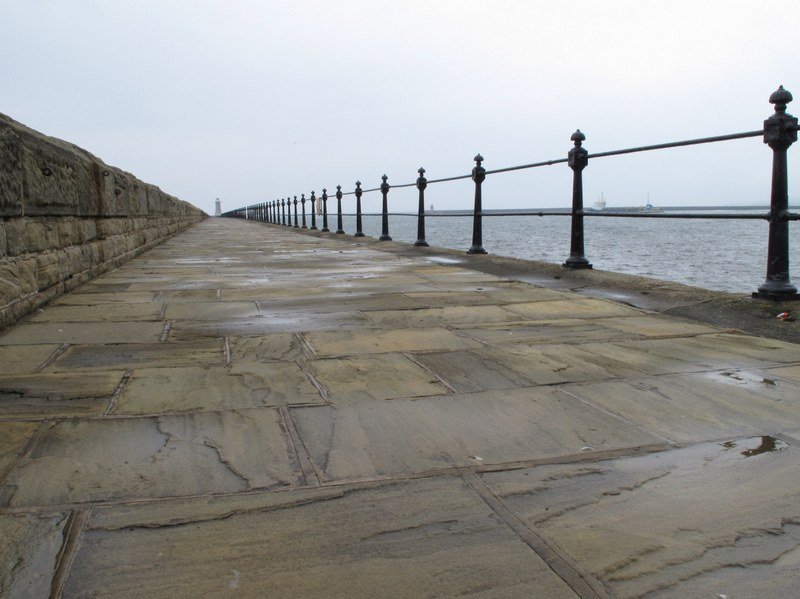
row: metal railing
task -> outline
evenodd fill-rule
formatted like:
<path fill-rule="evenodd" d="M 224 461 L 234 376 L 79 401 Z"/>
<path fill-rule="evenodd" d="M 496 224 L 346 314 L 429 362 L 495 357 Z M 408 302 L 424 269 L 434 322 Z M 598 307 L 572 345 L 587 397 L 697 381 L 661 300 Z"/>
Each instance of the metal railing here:
<path fill-rule="evenodd" d="M 789 221 L 800 220 L 800 214 L 790 212 L 788 206 L 787 150 L 797 139 L 798 119 L 786 112 L 787 104 L 793 100 L 791 93 L 780 86 L 768 99 L 774 106 L 774 113 L 764 121 L 764 129 L 593 153 L 582 147 L 586 136 L 578 129 L 570 138 L 573 144 L 566 158 L 562 158 L 489 170 L 482 167 L 483 157 L 479 154 L 474 157 L 475 165 L 469 174 L 427 180 L 424 167 L 419 169 L 417 181 L 390 186 L 386 175 L 382 175 L 382 185 L 364 190 L 358 180 L 353 191 L 344 193 L 339 184 L 334 195 L 336 199 L 337 234 L 343 234 L 342 197 L 353 195 L 356 200 L 356 237 L 363 237 L 361 196 L 378 191 L 382 193 L 381 241 L 391 240 L 389 233 L 388 193 L 391 188 L 417 188 L 419 196 L 416 246 L 428 246 L 425 236 L 425 191 L 428 185 L 470 179 L 475 183 L 474 202 L 472 212 L 472 242 L 467 254 L 486 254 L 482 240 L 482 218 L 490 216 L 571 216 L 570 253 L 562 266 L 575 269 L 592 268 L 584 253 L 584 217 L 699 219 L 756 219 L 769 221 L 767 266 L 765 282 L 752 295 L 757 298 L 775 300 L 796 299 L 800 297 L 789 276 Z M 770 208 L 766 214 L 741 214 L 731 213 L 701 214 L 642 212 L 629 213 L 610 210 L 584 210 L 582 173 L 591 159 L 748 138 L 759 137 L 773 150 Z M 487 176 L 514 171 L 543 167 L 565 163 L 573 170 L 572 205 L 570 211 L 511 211 L 500 213 L 485 213 L 482 208 L 482 185 Z M 330 232 L 328 224 L 327 188 L 318 199 L 313 190 L 308 201 L 304 195 L 251 205 L 224 212 L 222 216 L 252 219 L 280 226 L 307 229 L 306 202 L 310 201 L 311 230 L 316 230 L 317 201 L 321 202 L 322 232 Z M 427 217 L 464 216 L 464 213 L 434 214 Z M 294 206 L 294 220 L 292 224 L 292 206 Z M 301 225 L 298 212 L 302 211 Z"/>

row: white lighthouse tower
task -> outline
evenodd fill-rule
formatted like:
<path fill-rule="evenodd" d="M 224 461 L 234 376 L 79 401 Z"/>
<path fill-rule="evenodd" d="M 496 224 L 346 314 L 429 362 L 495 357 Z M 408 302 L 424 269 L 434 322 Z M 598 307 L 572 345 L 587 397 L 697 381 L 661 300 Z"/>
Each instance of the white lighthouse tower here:
<path fill-rule="evenodd" d="M 221 203 L 219 198 L 216 198 L 215 203 L 215 216 L 221 216 L 222 213 L 221 208 Z"/>

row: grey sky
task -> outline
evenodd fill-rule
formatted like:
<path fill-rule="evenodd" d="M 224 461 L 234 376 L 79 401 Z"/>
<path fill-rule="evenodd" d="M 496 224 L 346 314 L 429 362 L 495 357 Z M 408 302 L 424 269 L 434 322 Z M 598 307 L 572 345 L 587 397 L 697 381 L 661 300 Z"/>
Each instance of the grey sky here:
<path fill-rule="evenodd" d="M 430 178 L 469 173 L 475 153 L 481 152 L 489 169 L 565 156 L 576 127 L 585 132 L 589 151 L 757 129 L 772 110 L 766 99 L 781 83 L 797 96 L 788 111 L 800 115 L 800 58 L 793 26 L 800 20 L 800 2 L 771 6 L 759 1 L 538 1 L 339 0 L 335 2 L 211 0 L 0 0 L 4 27 L 0 42 L 3 70 L 0 111 L 35 129 L 70 141 L 211 213 L 215 196 L 228 208 L 341 185 L 349 192 L 357 179 L 374 188 L 385 172 L 392 184 L 412 182 L 422 165 Z M 588 204 L 603 192 L 610 205 L 643 205 L 648 193 L 655 204 L 768 203 L 771 152 L 758 138 L 710 146 L 591 161 L 584 175 Z M 484 207 L 568 206 L 572 176 L 564 164 L 489 178 L 484 185 Z M 470 183 L 431 185 L 427 200 L 438 208 L 471 207 Z M 415 201 L 414 189 L 389 193 L 393 209 L 412 209 Z M 800 147 L 790 149 L 790 177 L 796 172 Z M 378 209 L 379 193 L 364 197 L 367 211 Z M 789 181 L 793 202 L 799 195 L 795 177 Z"/>

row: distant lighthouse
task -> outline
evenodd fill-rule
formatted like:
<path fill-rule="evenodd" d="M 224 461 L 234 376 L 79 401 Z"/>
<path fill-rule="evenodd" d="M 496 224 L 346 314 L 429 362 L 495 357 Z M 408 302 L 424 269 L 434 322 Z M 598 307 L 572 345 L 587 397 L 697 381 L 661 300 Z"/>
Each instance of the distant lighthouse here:
<path fill-rule="evenodd" d="M 216 198 L 215 203 L 215 216 L 221 216 L 222 213 L 221 208 L 221 203 L 219 198 Z"/>

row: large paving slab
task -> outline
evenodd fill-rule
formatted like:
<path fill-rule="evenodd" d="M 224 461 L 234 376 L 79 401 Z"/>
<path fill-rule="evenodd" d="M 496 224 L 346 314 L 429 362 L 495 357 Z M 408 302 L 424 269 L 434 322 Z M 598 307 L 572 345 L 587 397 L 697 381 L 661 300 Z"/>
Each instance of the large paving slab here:
<path fill-rule="evenodd" d="M 53 425 L 9 473 L 0 489 L 0 501 L 11 507 L 53 505 L 126 499 L 148 498 L 281 487 L 299 483 L 301 473 L 279 412 L 275 408 L 128 419 L 66 420 Z"/>
<path fill-rule="evenodd" d="M 101 509 L 89 524 L 65 587 L 66 596 L 120 597 L 139 596 L 171 598 L 177 596 L 207 597 L 232 595 L 250 597 L 443 597 L 448 596 L 573 598 L 578 596 L 523 542 L 457 477 L 445 477 L 355 489 L 284 493 L 269 501 L 253 495 L 234 502 L 221 502 L 215 511 L 204 505 L 194 508 L 189 504 L 177 507 L 165 522 L 163 508 L 149 518 L 146 510 L 138 509 L 135 518 L 128 512 L 118 519 Z"/>
<path fill-rule="evenodd" d="M 663 439 L 553 388 L 539 387 L 427 398 L 291 409 L 291 414 L 300 435 L 304 440 L 312 461 L 324 480 L 355 480 L 462 466 L 496 464 L 557 457 L 664 443 Z"/>

